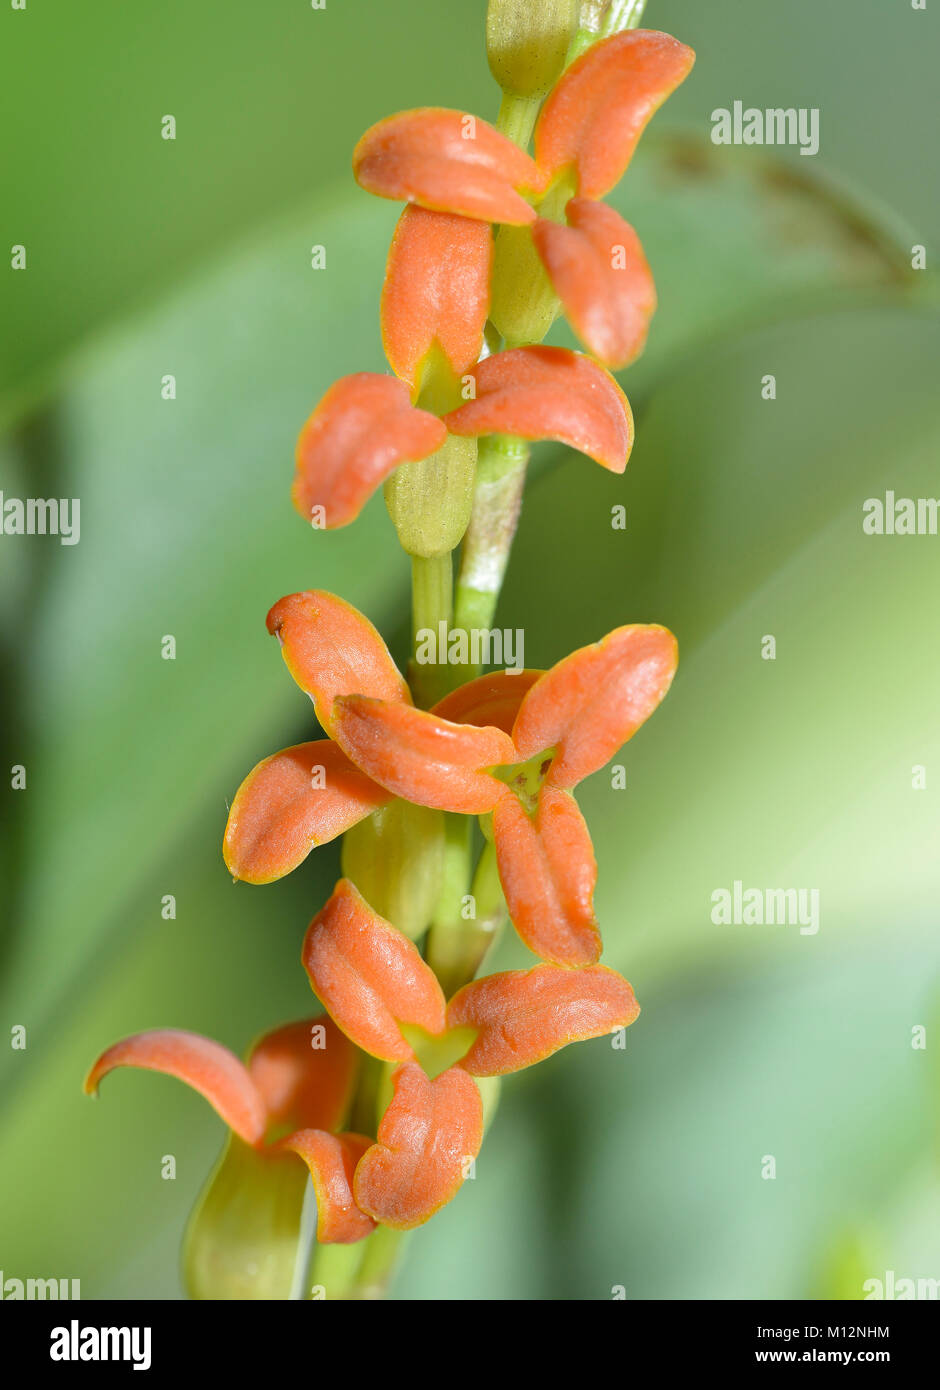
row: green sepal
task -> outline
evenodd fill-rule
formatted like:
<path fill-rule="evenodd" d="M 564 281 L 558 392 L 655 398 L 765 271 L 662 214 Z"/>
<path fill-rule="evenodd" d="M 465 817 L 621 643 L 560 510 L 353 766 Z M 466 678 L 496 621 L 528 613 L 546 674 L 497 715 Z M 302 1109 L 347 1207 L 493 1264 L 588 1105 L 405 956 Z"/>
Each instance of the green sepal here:
<path fill-rule="evenodd" d="M 444 812 L 395 799 L 345 833 L 342 846 L 342 869 L 373 909 L 412 940 L 417 939 L 428 927 L 439 896 L 444 864 L 445 838 Z"/>
<path fill-rule="evenodd" d="M 190 1218 L 183 1243 L 183 1276 L 191 1300 L 285 1300 L 291 1297 L 299 1262 L 307 1253 L 301 1249 L 301 1217 L 308 1174 L 304 1165 L 294 1154 L 255 1150 L 233 1133 L 229 1138 Z"/>

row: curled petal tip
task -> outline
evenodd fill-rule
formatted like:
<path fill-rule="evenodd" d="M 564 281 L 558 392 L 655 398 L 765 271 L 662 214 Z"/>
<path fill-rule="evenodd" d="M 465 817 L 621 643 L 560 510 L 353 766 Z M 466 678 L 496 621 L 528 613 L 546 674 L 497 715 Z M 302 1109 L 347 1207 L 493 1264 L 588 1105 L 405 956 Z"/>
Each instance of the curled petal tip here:
<path fill-rule="evenodd" d="M 335 1135 L 316 1129 L 303 1129 L 281 1140 L 280 1147 L 294 1153 L 304 1161 L 310 1172 L 317 1200 L 317 1241 L 322 1244 L 334 1243 L 349 1244 L 361 1240 L 375 1228 L 375 1222 L 356 1206 L 352 1185 L 356 1166 L 373 1142 L 369 1137 L 353 1133 Z"/>
<path fill-rule="evenodd" d="M 96 1060 L 84 1082 L 85 1094 L 95 1094 L 102 1078 L 115 1068 L 125 1066 L 152 1070 L 176 1077 L 201 1094 L 213 1107 L 227 1125 L 247 1143 L 254 1146 L 263 1140 L 267 1122 L 267 1114 L 263 1100 L 246 1067 L 230 1050 L 212 1040 L 191 1032 L 173 1029 L 156 1029 L 130 1036 L 112 1045 Z"/>
<path fill-rule="evenodd" d="M 512 349 L 487 358 L 475 369 L 476 397 L 444 417 L 451 433 L 468 435 L 511 434 L 531 440 L 552 439 L 585 453 L 610 471 L 624 471 L 633 445 L 634 429 L 629 402 L 612 376 L 589 357 L 565 349 L 541 346 Z"/>
<path fill-rule="evenodd" d="M 410 692 L 379 633 L 364 615 L 347 602 L 325 591 L 307 591 L 282 598 L 268 613 L 267 626 L 270 633 L 278 637 L 285 662 L 295 681 L 312 698 L 320 723 L 330 733 L 333 702 L 340 696 L 359 693 L 393 702 L 411 702 Z"/>

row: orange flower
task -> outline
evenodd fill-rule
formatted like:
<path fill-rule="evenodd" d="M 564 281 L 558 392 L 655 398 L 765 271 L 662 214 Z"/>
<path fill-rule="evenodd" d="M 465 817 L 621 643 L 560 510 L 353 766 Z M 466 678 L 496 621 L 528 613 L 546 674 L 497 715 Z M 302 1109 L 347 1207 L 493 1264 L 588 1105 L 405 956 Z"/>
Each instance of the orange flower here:
<path fill-rule="evenodd" d="M 259 1200 L 264 1187 L 277 1186 L 287 1155 L 300 1156 L 313 1178 L 318 1208 L 317 1239 L 322 1243 L 352 1243 L 371 1232 L 375 1223 L 357 1207 L 351 1191 L 354 1168 L 372 1142 L 367 1136 L 341 1131 L 354 1089 L 359 1065 L 359 1055 L 328 1017 L 286 1025 L 263 1036 L 252 1050 L 246 1065 L 221 1044 L 191 1032 L 164 1028 L 134 1035 L 112 1045 L 95 1062 L 85 1081 L 85 1093 L 95 1094 L 103 1077 L 118 1067 L 129 1066 L 162 1072 L 180 1079 L 206 1098 L 229 1128 L 234 1139 L 256 1152 Z M 304 1183 L 291 1182 L 290 1192 L 298 1226 Z M 225 1161 L 215 1177 L 221 1180 Z"/>
<path fill-rule="evenodd" d="M 499 873 L 511 919 L 523 940 L 541 959 L 581 967 L 599 959 L 601 945 L 592 904 L 596 869 L 589 833 L 570 789 L 604 764 L 653 712 L 667 692 L 676 667 L 676 639 L 663 627 L 636 625 L 616 629 L 597 644 L 580 649 L 546 672 L 494 673 L 464 685 L 429 711 L 414 708 L 406 685 L 379 634 L 363 615 L 328 593 L 308 592 L 281 600 L 267 617 L 293 676 L 313 701 L 320 721 L 332 740 L 288 749 L 259 764 L 238 789 L 223 842 L 226 862 L 234 877 L 264 883 L 291 871 L 313 848 L 349 828 L 393 796 L 424 806 L 471 815 L 491 814 Z M 326 780 L 312 781 L 306 771 L 318 758 Z"/>
<path fill-rule="evenodd" d="M 436 976 L 410 941 L 371 909 L 351 883 L 342 879 L 307 931 L 301 955 L 312 987 L 336 1023 L 359 1048 L 382 1060 L 399 1064 L 393 1076 L 394 1095 L 379 1126 L 376 1144 L 365 1152 L 356 1168 L 352 1187 L 360 1210 L 381 1223 L 405 1229 L 423 1222 L 455 1195 L 483 1141 L 483 1103 L 473 1078 L 497 1077 L 532 1065 L 572 1042 L 598 1036 L 631 1024 L 640 1012 L 630 985 L 613 971 L 599 965 L 575 972 L 551 965 L 493 975 L 462 987 L 447 1005 Z M 431 1077 L 422 1064 L 422 1054 L 445 1058 L 443 1069 Z"/>
<path fill-rule="evenodd" d="M 380 483 L 405 461 L 416 461 L 435 453 L 451 434 L 472 437 L 498 432 L 566 443 L 619 473 L 625 468 L 633 444 L 633 422 L 629 403 L 613 377 L 590 358 L 565 349 L 532 347 L 498 354 L 472 369 L 465 354 L 459 358 L 465 373 L 473 379 L 476 397 L 439 418 L 409 402 L 406 384 L 376 374 L 362 373 L 341 379 L 328 391 L 304 427 L 299 440 L 293 499 L 298 512 L 326 529 L 343 526 L 353 520 Z M 416 337 L 403 337 L 392 350 L 402 370 L 416 372 L 421 349 Z"/>
<path fill-rule="evenodd" d="M 592 45 L 564 73 L 545 102 L 535 128 L 535 161 L 485 122 L 459 112 L 430 108 L 401 113 L 380 122 L 364 134 L 354 152 L 353 169 L 361 185 L 373 193 L 463 217 L 530 229 L 539 258 L 576 334 L 593 355 L 610 367 L 625 367 L 641 353 L 656 300 L 652 277 L 636 232 L 615 210 L 597 203 L 623 176 L 649 119 L 692 69 L 694 52 L 665 33 L 632 29 Z M 565 225 L 551 219 L 556 209 L 565 211 Z M 537 198 L 541 216 L 521 194 Z"/>

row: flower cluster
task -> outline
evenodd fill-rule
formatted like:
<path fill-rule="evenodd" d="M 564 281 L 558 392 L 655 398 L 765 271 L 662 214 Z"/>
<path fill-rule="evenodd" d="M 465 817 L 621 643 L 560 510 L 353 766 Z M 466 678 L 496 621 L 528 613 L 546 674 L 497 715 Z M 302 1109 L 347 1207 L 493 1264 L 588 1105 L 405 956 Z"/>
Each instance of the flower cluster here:
<path fill-rule="evenodd" d="M 343 876 L 306 931 L 301 960 L 325 1014 L 261 1038 L 244 1065 L 220 1044 L 174 1029 L 138 1034 L 104 1051 L 86 1080 L 91 1092 L 115 1066 L 138 1066 L 175 1075 L 206 1096 L 232 1135 L 187 1238 L 190 1287 L 200 1296 L 287 1297 L 283 1249 L 292 1255 L 308 1171 L 314 1180 L 320 1245 L 356 1245 L 382 1227 L 397 1231 L 421 1224 L 456 1194 L 480 1148 L 500 1077 L 540 1061 L 569 1043 L 610 1033 L 631 1024 L 640 1010 L 628 981 L 599 962 L 603 946 L 593 906 L 596 868 L 591 839 L 572 789 L 605 764 L 659 706 L 676 672 L 676 640 L 659 625 L 624 625 L 545 670 L 494 671 L 428 693 L 415 667 L 406 681 L 373 623 L 340 597 L 314 589 L 280 599 L 266 618 L 293 679 L 310 698 L 325 737 L 284 749 L 259 763 L 236 791 L 224 837 L 224 860 L 234 879 L 265 885 L 294 870 L 314 848 L 343 836 Z M 574 0 L 490 0 L 490 63 L 505 92 L 500 130 L 462 112 L 429 108 L 400 113 L 368 130 L 354 151 L 354 173 L 364 189 L 408 204 L 394 234 L 381 302 L 382 340 L 395 377 L 366 372 L 343 378 L 326 393 L 299 435 L 293 495 L 296 508 L 318 528 L 348 525 L 382 481 L 399 538 L 418 566 L 444 559 L 444 624 L 454 622 L 449 557 L 493 502 L 482 485 L 476 443 L 559 440 L 617 473 L 625 468 L 634 435 L 629 403 L 607 368 L 625 366 L 642 350 L 656 296 L 635 231 L 601 200 L 625 170 L 648 119 L 692 67 L 692 51 L 663 34 L 633 29 L 601 38 L 574 32 Z M 504 915 L 539 961 L 532 969 L 477 975 Z M 561 307 L 587 353 L 539 345 Z M 508 549 L 519 500 L 510 496 L 494 532 Z"/>

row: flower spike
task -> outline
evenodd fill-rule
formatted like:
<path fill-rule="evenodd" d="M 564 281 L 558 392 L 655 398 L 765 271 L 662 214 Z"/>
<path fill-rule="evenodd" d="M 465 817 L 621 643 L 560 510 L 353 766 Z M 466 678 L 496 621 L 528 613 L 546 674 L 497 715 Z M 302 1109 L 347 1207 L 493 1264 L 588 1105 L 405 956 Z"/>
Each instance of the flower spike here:
<path fill-rule="evenodd" d="M 313 989 L 338 1026 L 358 1047 L 386 1061 L 408 1061 L 415 1056 L 399 1025 L 415 1025 L 430 1034 L 441 1034 L 445 1025 L 445 1002 L 439 983 L 412 942 L 370 908 L 351 882 L 341 879 L 326 905 L 309 924 L 301 956 Z"/>
<path fill-rule="evenodd" d="M 459 111 L 440 108 L 420 108 L 390 116 L 370 128 L 359 141 L 353 155 L 353 173 L 362 187 L 379 196 L 416 204 L 434 211 L 453 213 L 489 222 L 528 225 L 536 218 L 533 208 L 517 190 L 540 192 L 544 182 L 534 161 L 507 137 L 481 119 Z"/>
<path fill-rule="evenodd" d="M 234 879 L 263 885 L 278 880 L 298 866 L 315 847 L 335 839 L 391 799 L 388 793 L 355 767 L 331 740 L 319 740 L 285 749 L 261 761 L 241 784 L 231 805 L 223 843 L 223 858 Z"/>
<path fill-rule="evenodd" d="M 475 370 L 476 397 L 444 417 L 448 430 L 457 435 L 509 434 L 532 440 L 554 439 L 584 453 L 612 472 L 624 472 L 632 448 L 634 433 L 630 404 L 612 376 L 588 357 L 557 347 L 525 347 L 502 352 L 483 360 Z"/>
<path fill-rule="evenodd" d="M 292 497 L 296 511 L 322 529 L 339 528 L 352 522 L 381 483 L 402 463 L 421 460 L 433 454 L 446 440 L 446 431 L 436 416 L 412 406 L 406 386 L 391 377 L 365 372 L 342 378 L 329 389 L 303 427 L 296 447 L 296 469 Z"/>
<path fill-rule="evenodd" d="M 552 182 L 570 168 L 574 171 L 577 193 L 588 198 L 602 198 L 619 180 L 627 168 L 643 130 L 655 112 L 691 71 L 695 58 L 694 51 L 668 35 L 654 31 L 629 30 L 595 44 L 570 66 L 544 104 L 535 132 L 535 158 L 544 176 Z"/>
<path fill-rule="evenodd" d="M 466 1071 L 455 1065 L 431 1081 L 416 1063 L 407 1063 L 398 1068 L 393 1077 L 394 1096 L 378 1128 L 378 1141 L 359 1162 L 354 1181 L 354 1193 L 359 1208 L 375 1220 L 398 1229 L 408 1229 L 424 1223 L 456 1194 L 466 1175 L 468 1164 L 479 1151 L 483 1135 L 483 1106 L 478 1088 Z"/>
<path fill-rule="evenodd" d="M 566 209 L 568 227 L 540 218 L 533 228 L 533 239 L 553 287 L 577 336 L 594 356 L 610 368 L 621 369 L 635 360 L 644 349 L 650 321 L 656 309 L 656 294 L 652 276 L 636 232 L 612 207 L 586 198 L 571 198 Z"/>
<path fill-rule="evenodd" d="M 570 1043 L 604 1035 L 632 1023 L 640 1011 L 630 984 L 616 972 L 596 964 L 574 972 L 554 965 L 539 965 L 530 970 L 503 972 L 469 983 L 454 996 L 448 1007 L 449 1027 L 474 1027 L 479 1034 L 459 1065 L 476 1077 L 488 1077 L 514 1072 L 537 1063 Z"/>
<path fill-rule="evenodd" d="M 398 222 L 389 253 L 381 304 L 382 337 L 386 355 L 395 373 L 417 393 L 420 388 L 424 363 L 436 343 L 455 378 L 461 377 L 478 361 L 489 307 L 489 284 L 493 254 L 493 234 L 488 224 L 451 214 L 431 212 L 413 205 L 406 208 Z"/>

